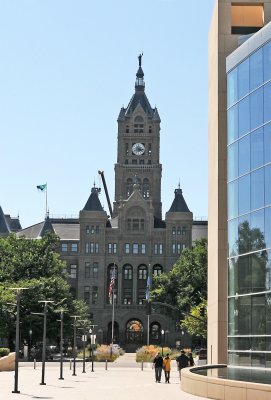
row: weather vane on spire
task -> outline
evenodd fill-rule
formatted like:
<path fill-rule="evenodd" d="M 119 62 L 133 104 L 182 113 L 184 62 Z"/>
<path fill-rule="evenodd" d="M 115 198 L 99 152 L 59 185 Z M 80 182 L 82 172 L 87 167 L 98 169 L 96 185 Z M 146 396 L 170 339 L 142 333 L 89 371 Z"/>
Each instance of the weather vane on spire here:
<path fill-rule="evenodd" d="M 139 67 L 141 67 L 142 59 L 143 55 L 143 51 L 138 57 L 139 63 Z"/>

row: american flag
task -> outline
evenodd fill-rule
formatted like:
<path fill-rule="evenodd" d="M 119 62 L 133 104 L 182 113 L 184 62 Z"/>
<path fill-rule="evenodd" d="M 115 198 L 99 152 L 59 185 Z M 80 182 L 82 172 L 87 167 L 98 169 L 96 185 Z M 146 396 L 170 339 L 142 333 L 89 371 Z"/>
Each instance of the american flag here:
<path fill-rule="evenodd" d="M 108 294 L 111 301 L 111 299 L 112 295 L 115 284 L 115 267 L 112 272 L 111 278 L 109 286 Z"/>

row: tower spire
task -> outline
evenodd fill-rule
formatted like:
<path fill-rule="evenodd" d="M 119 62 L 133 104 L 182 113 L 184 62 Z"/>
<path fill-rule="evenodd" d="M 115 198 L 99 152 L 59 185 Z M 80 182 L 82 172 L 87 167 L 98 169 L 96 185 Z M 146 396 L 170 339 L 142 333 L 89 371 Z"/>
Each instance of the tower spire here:
<path fill-rule="evenodd" d="M 138 70 L 136 76 L 136 80 L 135 87 L 136 91 L 144 91 L 145 86 L 144 77 L 144 73 L 142 67 L 142 61 L 143 53 L 142 53 L 138 55 L 139 65 Z"/>

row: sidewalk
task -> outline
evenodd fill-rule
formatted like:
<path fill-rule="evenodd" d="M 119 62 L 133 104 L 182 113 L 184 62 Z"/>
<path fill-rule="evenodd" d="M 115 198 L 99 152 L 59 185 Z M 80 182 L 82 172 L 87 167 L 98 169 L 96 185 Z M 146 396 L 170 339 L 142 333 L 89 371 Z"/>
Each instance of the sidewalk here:
<path fill-rule="evenodd" d="M 203 398 L 191 395 L 181 391 L 178 373 L 174 368 L 171 375 L 171 384 L 162 383 L 158 384 L 154 382 L 154 371 L 149 368 L 143 369 L 117 366 L 113 367 L 113 364 L 108 364 L 108 371 L 105 370 L 105 365 L 95 365 L 94 372 L 91 372 L 91 366 L 88 362 L 85 375 L 82 372 L 82 365 L 78 364 L 76 368 L 76 376 L 72 376 L 68 362 L 64 366 L 64 380 L 59 380 L 59 367 L 58 363 L 46 363 L 45 379 L 46 387 L 39 384 L 41 380 L 41 365 L 38 363 L 36 371 L 31 364 L 23 364 L 19 369 L 19 383 L 18 388 L 21 394 L 12 394 L 14 383 L 14 372 L 0 372 L 0 400 L 29 399 L 74 400 L 89 400 L 95 398 L 99 400 L 136 400 L 140 399 L 171 400 L 203 400 Z"/>

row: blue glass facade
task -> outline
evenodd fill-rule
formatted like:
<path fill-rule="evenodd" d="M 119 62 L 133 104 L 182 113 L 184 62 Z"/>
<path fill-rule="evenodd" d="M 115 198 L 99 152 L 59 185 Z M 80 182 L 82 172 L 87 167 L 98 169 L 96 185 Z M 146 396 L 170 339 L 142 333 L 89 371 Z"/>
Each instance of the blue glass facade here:
<path fill-rule="evenodd" d="M 267 42 L 239 64 L 227 74 L 228 122 L 228 274 L 228 352 L 229 364 L 250 367 L 271 368 L 271 42 Z"/>

